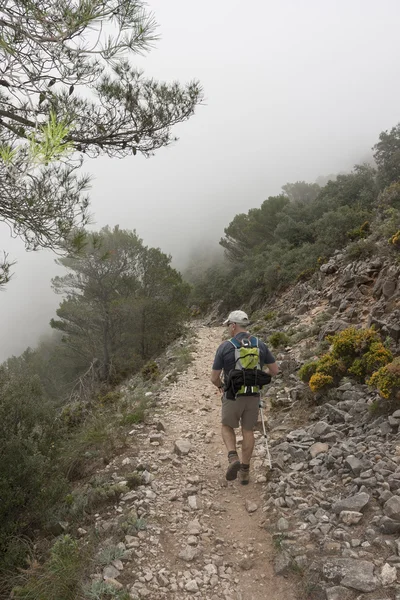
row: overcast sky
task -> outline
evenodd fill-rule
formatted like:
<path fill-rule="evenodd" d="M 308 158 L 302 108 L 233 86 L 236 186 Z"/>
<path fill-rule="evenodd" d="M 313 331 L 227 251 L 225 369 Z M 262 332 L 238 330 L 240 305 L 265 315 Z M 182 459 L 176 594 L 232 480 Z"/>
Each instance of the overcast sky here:
<path fill-rule="evenodd" d="M 150 0 L 149 5 L 159 24 L 160 41 L 152 52 L 136 62 L 150 76 L 168 81 L 199 79 L 204 87 L 205 101 L 191 120 L 175 129 L 180 141 L 149 159 L 138 156 L 122 160 L 101 158 L 85 163 L 85 170 L 94 176 L 91 194 L 91 210 L 96 227 L 119 224 L 122 228 L 135 228 L 146 244 L 156 246 L 173 255 L 176 264 L 181 265 L 194 248 L 216 243 L 235 214 L 258 206 L 269 195 L 278 193 L 283 184 L 300 180 L 313 181 L 319 176 L 348 169 L 368 155 L 380 132 L 400 122 L 399 34 L 400 3 L 396 0 L 270 0 L 204 0 L 200 3 L 183 0 Z M 8 228 L 0 224 L 0 246 L 18 260 L 14 278 L 0 296 L 0 360 L 35 344 L 40 334 L 48 330 L 47 324 L 60 300 L 50 291 L 50 279 L 57 271 L 52 254 L 45 252 L 26 254 L 19 240 L 10 240 Z"/>

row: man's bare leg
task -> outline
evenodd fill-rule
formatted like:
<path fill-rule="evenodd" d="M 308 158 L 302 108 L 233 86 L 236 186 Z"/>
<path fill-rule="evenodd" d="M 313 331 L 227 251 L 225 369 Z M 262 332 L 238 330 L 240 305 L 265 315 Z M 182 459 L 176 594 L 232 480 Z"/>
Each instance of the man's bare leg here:
<path fill-rule="evenodd" d="M 228 459 L 229 465 L 226 474 L 226 480 L 231 481 L 237 478 L 237 474 L 240 468 L 240 461 L 236 449 L 236 437 L 234 429 L 226 425 L 222 425 L 222 438 L 228 451 Z"/>
<path fill-rule="evenodd" d="M 222 434 L 222 438 L 229 453 L 230 452 L 236 451 L 236 437 L 234 429 L 226 425 L 222 425 L 221 432 Z"/>
<path fill-rule="evenodd" d="M 249 465 L 253 453 L 255 440 L 254 439 L 254 434 L 253 430 L 247 430 L 242 428 L 242 434 L 243 438 L 242 447 L 242 464 Z"/>

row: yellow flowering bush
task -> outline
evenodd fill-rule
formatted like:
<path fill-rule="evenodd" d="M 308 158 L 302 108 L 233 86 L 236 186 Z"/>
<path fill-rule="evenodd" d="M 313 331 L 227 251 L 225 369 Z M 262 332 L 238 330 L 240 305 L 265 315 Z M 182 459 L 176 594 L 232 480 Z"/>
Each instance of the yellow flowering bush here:
<path fill-rule="evenodd" d="M 383 344 L 378 333 L 373 329 L 358 329 L 351 327 L 327 338 L 332 346 L 331 351 L 321 356 L 318 360 L 311 363 L 307 363 L 299 370 L 299 375 L 302 380 L 308 382 L 313 393 L 333 385 L 337 385 L 342 377 L 347 374 L 351 375 L 363 382 L 367 376 L 371 376 L 375 371 L 380 370 L 393 361 L 393 355 Z M 375 382 L 379 380 L 371 377 L 370 381 Z"/>
<path fill-rule="evenodd" d="M 316 372 L 310 379 L 309 384 L 310 388 L 313 392 L 317 392 L 326 387 L 333 384 L 333 377 L 329 375 L 326 375 L 322 373 Z"/>
<path fill-rule="evenodd" d="M 390 238 L 389 242 L 395 246 L 396 248 L 400 248 L 400 230 L 399 230 Z"/>
<path fill-rule="evenodd" d="M 300 368 L 299 373 L 299 377 L 303 382 L 308 383 L 309 383 L 310 379 L 315 372 L 316 372 L 317 366 L 318 361 L 313 361 L 311 362 L 306 363 Z"/>
<path fill-rule="evenodd" d="M 378 371 L 374 372 L 367 382 L 369 386 L 376 388 L 382 397 L 388 400 L 395 400 L 400 399 L 400 357 L 397 357 L 390 363 L 382 367 Z"/>

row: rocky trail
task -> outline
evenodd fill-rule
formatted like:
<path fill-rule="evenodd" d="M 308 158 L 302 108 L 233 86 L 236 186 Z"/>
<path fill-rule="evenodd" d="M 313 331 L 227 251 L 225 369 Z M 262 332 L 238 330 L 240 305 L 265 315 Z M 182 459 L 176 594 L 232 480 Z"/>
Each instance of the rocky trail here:
<path fill-rule="evenodd" d="M 105 471 L 120 483 L 127 465 L 142 471 L 143 484 L 122 496 L 118 504 L 96 515 L 96 527 L 104 539 L 101 546 L 103 552 L 109 547 L 119 548 L 121 556 L 112 560 L 92 575 L 92 579 L 129 592 L 130 598 L 181 600 L 192 598 L 208 600 L 293 600 L 298 597 L 292 579 L 275 575 L 273 567 L 274 548 L 271 536 L 264 528 L 263 495 L 265 483 L 265 444 L 260 432 L 256 432 L 257 439 L 251 474 L 252 480 L 248 486 L 225 481 L 226 453 L 220 435 L 220 400 L 209 380 L 213 354 L 221 340 L 222 328 L 199 327 L 193 362 L 186 373 L 161 392 L 148 423 L 135 425 L 130 433 L 128 450 L 107 466 Z M 126 534 L 121 542 L 121 522 L 134 523 L 138 530 L 134 535 Z"/>

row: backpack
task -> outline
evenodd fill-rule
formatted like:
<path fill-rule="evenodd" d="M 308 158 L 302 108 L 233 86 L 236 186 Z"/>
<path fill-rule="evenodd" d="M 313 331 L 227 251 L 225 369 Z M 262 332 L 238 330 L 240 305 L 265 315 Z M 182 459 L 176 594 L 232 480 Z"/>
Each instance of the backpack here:
<path fill-rule="evenodd" d="M 234 401 L 237 397 L 248 396 L 255 396 L 259 395 L 261 388 L 271 382 L 271 376 L 263 371 L 261 369 L 259 343 L 256 337 L 250 335 L 243 337 L 240 341 L 235 337 L 228 341 L 235 347 L 235 367 L 229 373 L 225 386 L 226 398 Z"/>

